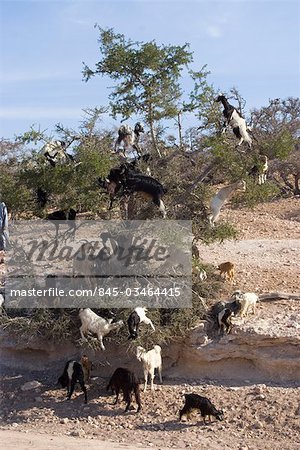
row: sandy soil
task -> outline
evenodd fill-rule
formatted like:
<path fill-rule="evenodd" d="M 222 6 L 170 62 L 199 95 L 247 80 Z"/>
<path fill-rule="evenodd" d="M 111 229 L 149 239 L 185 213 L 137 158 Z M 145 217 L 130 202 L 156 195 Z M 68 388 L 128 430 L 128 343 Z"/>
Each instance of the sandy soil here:
<path fill-rule="evenodd" d="M 298 386 L 277 384 L 253 385 L 246 379 L 239 383 L 232 381 L 221 384 L 216 380 L 200 379 L 187 382 L 167 379 L 153 392 L 142 393 L 142 411 L 138 414 L 134 411 L 124 414 L 124 404 L 112 406 L 113 397 L 106 392 L 106 380 L 100 378 L 92 379 L 89 389 L 89 404 L 84 406 L 82 393 L 77 389 L 73 399 L 65 402 L 65 391 L 53 388 L 54 373 L 42 374 L 38 372 L 26 373 L 2 370 L 1 432 L 0 436 L 7 449 L 58 449 L 63 448 L 81 450 L 83 445 L 88 444 L 89 448 L 108 449 L 170 448 L 181 449 L 186 448 L 216 450 L 222 449 L 235 450 L 294 450 L 300 446 L 300 394 Z M 254 210 L 233 210 L 228 207 L 221 217 L 235 223 L 240 232 L 239 240 L 218 245 L 200 247 L 203 262 L 216 264 L 229 260 L 235 263 L 237 270 L 234 288 L 261 293 L 275 291 L 299 293 L 300 253 L 300 198 L 282 200 L 266 205 L 261 205 Z M 203 425 L 201 418 L 195 414 L 192 420 L 179 422 L 178 411 L 183 405 L 183 394 L 193 392 L 209 397 L 218 409 L 224 409 L 225 421 Z M 268 305 L 268 316 L 275 316 L 284 308 L 299 314 L 300 302 L 281 301 Z M 20 387 L 26 382 L 35 379 L 40 381 L 42 386 L 24 393 Z M 251 321 L 259 320 L 263 323 L 264 317 L 261 311 L 264 305 L 260 305 L 257 318 L 251 316 Z M 232 286 L 224 282 L 224 295 L 232 290 Z"/>

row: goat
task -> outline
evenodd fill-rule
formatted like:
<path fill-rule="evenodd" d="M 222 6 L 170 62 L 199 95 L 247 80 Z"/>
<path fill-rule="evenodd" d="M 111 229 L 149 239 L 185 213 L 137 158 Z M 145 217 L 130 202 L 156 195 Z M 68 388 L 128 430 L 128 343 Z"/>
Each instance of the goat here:
<path fill-rule="evenodd" d="M 48 202 L 49 198 L 49 196 L 47 192 L 43 189 L 40 187 L 39 186 L 36 192 L 37 199 L 37 203 L 40 208 L 44 208 Z"/>
<path fill-rule="evenodd" d="M 129 410 L 132 398 L 132 392 L 134 392 L 137 405 L 138 405 L 137 412 L 139 412 L 141 408 L 141 404 L 139 384 L 138 380 L 135 374 L 131 371 L 127 369 L 123 368 L 117 368 L 113 374 L 107 386 L 107 392 L 111 388 L 116 394 L 116 399 L 114 405 L 118 403 L 119 394 L 120 390 L 122 391 L 124 396 L 124 400 L 127 403 L 125 411 L 126 412 Z"/>
<path fill-rule="evenodd" d="M 55 167 L 58 159 L 65 160 L 68 158 L 72 161 L 74 161 L 74 160 L 73 156 L 67 153 L 66 150 L 67 146 L 65 141 L 57 140 L 53 141 L 51 141 L 44 145 L 42 149 L 42 152 L 44 156 L 53 168 L 54 167 Z"/>
<path fill-rule="evenodd" d="M 144 382 L 145 380 L 144 388 L 144 392 L 146 391 L 147 387 L 148 375 L 150 375 L 150 382 L 151 390 L 154 390 L 154 386 L 153 382 L 155 369 L 157 369 L 159 375 L 160 383 L 162 383 L 162 367 L 161 348 L 159 345 L 155 345 L 152 350 L 147 352 L 143 347 L 139 346 L 137 348 L 136 356 L 138 360 L 142 362 L 143 366 L 144 374 Z"/>
<path fill-rule="evenodd" d="M 84 372 L 82 366 L 79 362 L 73 360 L 69 360 L 66 364 L 63 374 L 58 378 L 57 384 L 61 384 L 63 388 L 67 387 L 67 399 L 70 400 L 75 387 L 76 382 L 80 382 L 79 383 L 84 393 L 85 403 L 87 403 L 87 392 L 84 381 Z"/>
<path fill-rule="evenodd" d="M 247 316 L 251 308 L 254 315 L 256 312 L 256 304 L 259 299 L 258 295 L 252 292 L 242 293 L 239 289 L 232 294 L 231 298 L 237 300 L 241 305 L 240 313 L 241 317 Z"/>
<path fill-rule="evenodd" d="M 91 371 L 91 367 L 92 365 L 87 355 L 83 354 L 81 358 L 81 364 L 83 371 L 85 384 L 86 383 L 90 381 Z"/>
<path fill-rule="evenodd" d="M 211 226 L 214 226 L 219 216 L 222 207 L 236 192 L 240 191 L 245 192 L 246 190 L 246 184 L 244 180 L 239 180 L 239 181 L 224 187 L 220 189 L 216 195 L 212 199 L 210 203 L 210 209 L 211 213 L 208 218 Z"/>
<path fill-rule="evenodd" d="M 127 322 L 130 336 L 129 335 L 129 339 L 136 339 L 138 336 L 138 331 L 140 323 L 144 323 L 151 326 L 155 332 L 155 328 L 151 320 L 147 317 L 146 316 L 147 309 L 143 307 L 137 307 L 133 311 L 128 318 Z"/>
<path fill-rule="evenodd" d="M 220 276 L 223 277 L 229 281 L 233 283 L 233 281 L 235 273 L 235 267 L 233 263 L 228 261 L 228 262 L 221 263 L 217 268 L 220 272 Z"/>
<path fill-rule="evenodd" d="M 84 277 L 87 282 L 90 287 L 91 285 L 89 277 L 95 273 L 95 263 L 94 259 L 89 256 L 93 254 L 93 245 L 89 242 L 84 242 L 80 247 L 74 256 L 73 262 L 72 273 L 73 277 L 78 277 L 76 276 Z"/>
<path fill-rule="evenodd" d="M 119 179 L 123 187 L 124 193 L 126 195 L 130 195 L 137 191 L 147 198 L 150 198 L 153 202 L 159 209 L 162 212 L 163 218 L 166 218 L 166 210 L 163 202 L 161 198 L 167 191 L 161 183 L 152 177 L 140 174 L 140 173 L 127 167 L 125 164 L 120 167 L 120 177 Z"/>
<path fill-rule="evenodd" d="M 140 135 L 140 134 L 144 132 L 144 128 L 138 121 L 135 125 L 134 130 L 132 130 L 132 128 L 126 124 L 125 125 L 121 125 L 118 131 L 118 137 L 115 143 L 115 144 L 114 148 L 115 152 L 119 152 L 121 143 L 123 142 L 123 152 L 125 153 L 126 151 L 130 146 L 139 153 L 140 153 L 139 141 Z"/>
<path fill-rule="evenodd" d="M 161 198 L 168 191 L 161 183 L 152 177 L 141 174 L 137 169 L 134 169 L 136 163 L 132 162 L 133 163 L 126 163 L 116 168 L 111 169 L 108 176 L 104 181 L 102 178 L 98 178 L 98 184 L 110 194 L 110 202 L 109 209 L 111 209 L 116 195 L 123 187 L 122 195 L 128 196 L 136 192 L 141 193 L 144 197 L 152 199 L 153 203 L 158 206 L 163 215 L 163 218 L 166 218 L 166 210 L 163 202 Z"/>
<path fill-rule="evenodd" d="M 56 230 L 56 237 L 57 239 L 60 222 L 61 221 L 65 221 L 68 223 L 69 229 L 68 231 L 74 234 L 75 232 L 75 221 L 77 213 L 73 208 L 68 209 L 70 210 L 58 210 L 47 214 L 46 219 L 47 220 L 51 221 L 55 226 Z"/>
<path fill-rule="evenodd" d="M 248 175 L 253 176 L 255 179 L 258 175 L 258 184 L 260 185 L 265 183 L 267 178 L 268 164 L 268 157 L 264 155 L 260 155 L 259 160 L 259 162 L 252 167 L 248 173 Z"/>
<path fill-rule="evenodd" d="M 113 319 L 109 319 L 107 320 L 99 316 L 95 313 L 89 308 L 80 309 L 79 315 L 82 324 L 80 328 L 80 332 L 82 339 L 86 340 L 85 333 L 90 332 L 96 334 L 100 344 L 102 350 L 106 350 L 103 343 L 103 337 L 107 335 L 110 331 L 118 329 L 123 325 L 123 321 L 121 320 L 115 323 L 112 323 Z"/>
<path fill-rule="evenodd" d="M 218 322 L 220 333 L 223 334 L 224 334 L 225 331 L 228 335 L 229 334 L 232 328 L 232 324 L 231 319 L 234 314 L 232 310 L 229 308 L 225 308 L 221 310 L 218 315 Z"/>
<path fill-rule="evenodd" d="M 226 120 L 223 125 L 222 133 L 224 133 L 229 125 L 231 126 L 234 134 L 239 140 L 238 146 L 240 146 L 244 141 L 247 142 L 250 148 L 252 144 L 252 140 L 247 130 L 251 131 L 251 128 L 247 126 L 245 119 L 241 115 L 236 108 L 231 105 L 228 101 L 224 95 L 218 96 L 216 101 L 222 103 L 224 107 L 223 114 Z"/>
<path fill-rule="evenodd" d="M 5 298 L 4 297 L 0 292 L 0 309 L 4 306 Z"/>
<path fill-rule="evenodd" d="M 211 423 L 211 416 L 213 416 L 221 422 L 224 418 L 224 414 L 222 410 L 217 410 L 210 400 L 197 394 L 192 393 L 190 394 L 185 394 L 185 403 L 183 409 L 180 410 L 179 415 L 179 419 L 181 420 L 183 415 L 186 415 L 188 420 L 190 419 L 190 416 L 193 410 L 198 410 L 201 414 L 204 423 L 206 426 L 206 421 L 205 419 L 208 415 Z"/>

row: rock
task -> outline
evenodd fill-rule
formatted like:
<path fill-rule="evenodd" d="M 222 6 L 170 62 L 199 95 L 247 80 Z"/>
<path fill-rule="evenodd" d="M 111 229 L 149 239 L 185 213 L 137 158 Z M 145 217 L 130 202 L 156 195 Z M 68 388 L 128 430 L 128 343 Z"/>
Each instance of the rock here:
<path fill-rule="evenodd" d="M 262 422 L 258 421 L 254 423 L 252 427 L 254 429 L 260 429 L 264 428 L 264 426 Z"/>
<path fill-rule="evenodd" d="M 67 418 L 62 418 L 61 420 L 60 418 L 60 423 L 63 424 L 67 424 L 69 421 L 69 419 Z"/>
<path fill-rule="evenodd" d="M 21 390 L 23 391 L 27 391 L 38 388 L 43 385 L 38 381 L 35 380 L 27 382 L 25 384 L 21 386 Z"/>
<path fill-rule="evenodd" d="M 36 397 L 35 396 L 34 401 L 39 403 L 43 401 L 42 397 L 38 396 L 39 397 Z"/>

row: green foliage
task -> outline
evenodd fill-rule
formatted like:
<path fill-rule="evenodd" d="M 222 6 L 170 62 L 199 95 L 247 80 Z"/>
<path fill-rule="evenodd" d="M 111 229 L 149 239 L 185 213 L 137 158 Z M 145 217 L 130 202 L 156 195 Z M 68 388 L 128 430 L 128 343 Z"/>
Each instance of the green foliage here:
<path fill-rule="evenodd" d="M 95 71 L 85 65 L 83 73 L 86 81 L 91 77 L 97 74 L 109 76 L 113 80 L 117 82 L 109 96 L 112 114 L 115 119 L 118 113 L 125 118 L 138 114 L 142 115 L 152 129 L 154 122 L 164 119 L 175 117 L 179 109 L 178 105 L 181 95 L 179 80 L 183 68 L 192 61 L 192 54 L 187 43 L 182 46 L 163 45 L 159 46 L 155 41 L 143 43 L 126 40 L 124 35 L 114 33 L 112 29 L 106 30 L 98 27 L 101 58 L 95 65 Z"/>
<path fill-rule="evenodd" d="M 232 199 L 232 204 L 236 206 L 241 204 L 247 207 L 252 208 L 260 203 L 269 202 L 277 198 L 280 193 L 280 190 L 277 185 L 270 181 L 268 181 L 261 185 L 256 184 L 252 179 L 249 178 L 245 180 L 247 184 L 247 188 L 245 192 L 236 197 Z"/>

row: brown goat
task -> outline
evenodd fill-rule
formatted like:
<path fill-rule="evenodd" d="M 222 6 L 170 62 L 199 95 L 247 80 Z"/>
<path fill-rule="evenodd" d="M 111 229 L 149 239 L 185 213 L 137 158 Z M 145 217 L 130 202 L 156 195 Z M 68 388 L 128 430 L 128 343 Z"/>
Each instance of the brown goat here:
<path fill-rule="evenodd" d="M 225 263 L 221 263 L 217 268 L 219 271 L 220 269 L 220 276 L 229 281 L 232 283 L 234 278 L 235 272 L 235 267 L 233 263 L 229 262 L 223 262 Z"/>
<path fill-rule="evenodd" d="M 87 355 L 85 353 L 81 358 L 81 363 L 84 375 L 84 379 L 85 383 L 89 382 L 90 381 L 91 367 L 91 363 Z"/>

